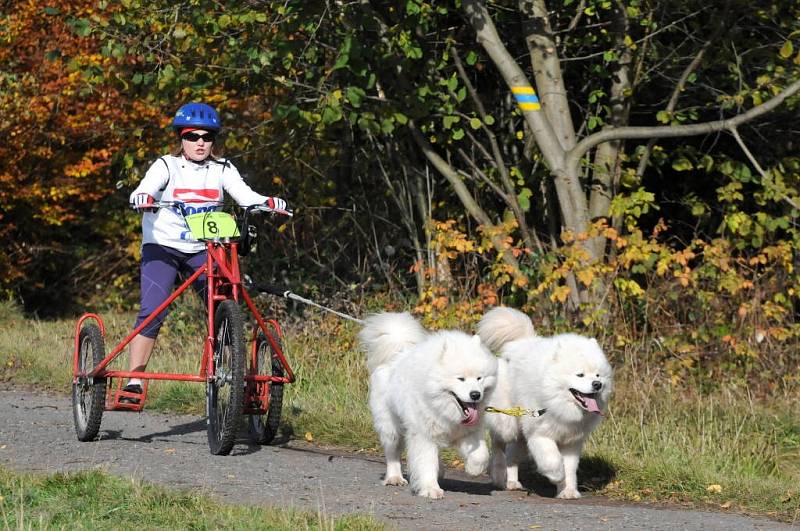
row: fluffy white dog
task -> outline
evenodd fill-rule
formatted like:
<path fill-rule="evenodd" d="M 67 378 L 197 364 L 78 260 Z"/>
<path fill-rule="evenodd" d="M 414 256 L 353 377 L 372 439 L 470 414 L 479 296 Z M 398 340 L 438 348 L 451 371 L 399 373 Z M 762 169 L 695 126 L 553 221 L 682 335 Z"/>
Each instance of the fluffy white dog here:
<path fill-rule="evenodd" d="M 467 474 L 478 475 L 485 471 L 489 461 L 489 452 L 484 437 L 483 414 L 484 404 L 496 381 L 497 359 L 481 342 L 480 338 L 457 331 L 443 331 L 428 333 L 409 313 L 382 313 L 367 318 L 359 337 L 367 353 L 367 363 L 370 374 L 369 402 L 375 427 L 385 452 L 387 466 L 384 485 L 408 485 L 402 474 L 400 458 L 404 439 L 407 452 L 408 468 L 412 491 L 421 496 L 437 499 L 444 496 L 437 479 L 441 476 L 439 451 L 441 447 L 455 446 L 463 457 Z"/>
<path fill-rule="evenodd" d="M 490 415 L 487 420 L 493 443 L 493 455 L 491 473 L 494 484 L 501 489 L 516 490 L 523 488 L 518 479 L 518 466 L 525 457 L 525 446 L 537 465 L 537 470 L 557 487 L 557 498 L 570 499 L 580 498 L 576 473 L 583 446 L 593 430 L 599 423 L 612 389 L 613 377 L 612 369 L 596 340 L 573 334 L 563 334 L 550 337 L 538 337 L 529 318 L 522 312 L 506 307 L 498 307 L 485 314 L 479 324 L 479 334 L 487 346 L 500 354 L 497 387 L 490 405 L 499 408 L 521 407 L 532 410 L 547 410 L 540 417 L 514 417 L 496 413 Z"/>

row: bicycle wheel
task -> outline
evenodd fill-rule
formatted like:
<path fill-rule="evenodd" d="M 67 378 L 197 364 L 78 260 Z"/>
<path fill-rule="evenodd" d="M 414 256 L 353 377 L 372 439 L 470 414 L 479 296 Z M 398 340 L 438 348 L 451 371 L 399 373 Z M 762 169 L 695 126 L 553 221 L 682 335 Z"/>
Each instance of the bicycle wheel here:
<path fill-rule="evenodd" d="M 268 389 L 267 397 L 268 403 L 267 411 L 263 414 L 250 414 L 248 426 L 251 439 L 260 444 L 269 444 L 277 434 L 281 418 L 284 383 L 271 382 L 266 384 Z M 284 369 L 266 336 L 262 332 L 257 335 L 256 346 L 256 375 L 268 374 L 272 376 L 284 376 Z M 274 335 L 278 348 L 282 348 L 280 339 Z"/>
<path fill-rule="evenodd" d="M 240 309 L 234 300 L 226 300 L 219 304 L 216 311 L 215 322 L 216 338 L 213 355 L 214 370 L 207 384 L 207 431 L 210 450 L 213 455 L 227 455 L 233 447 L 241 422 L 244 394 L 245 349 L 243 316 Z"/>
<path fill-rule="evenodd" d="M 95 377 L 90 383 L 88 379 L 82 377 L 73 383 L 72 390 L 73 415 L 75 429 L 79 441 L 92 441 L 98 434 L 104 409 L 104 405 L 106 389 L 106 379 Z M 96 324 L 86 324 L 81 329 L 79 336 L 78 374 L 82 376 L 89 372 L 105 358 L 103 335 Z"/>

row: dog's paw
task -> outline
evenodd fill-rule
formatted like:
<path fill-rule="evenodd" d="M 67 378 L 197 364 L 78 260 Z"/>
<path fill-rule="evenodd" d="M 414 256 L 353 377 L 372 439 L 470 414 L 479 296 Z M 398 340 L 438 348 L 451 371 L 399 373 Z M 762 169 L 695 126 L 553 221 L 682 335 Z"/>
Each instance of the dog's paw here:
<path fill-rule="evenodd" d="M 401 476 L 392 476 L 387 478 L 383 481 L 383 485 L 390 486 L 404 486 L 408 484 L 408 481 Z"/>
<path fill-rule="evenodd" d="M 556 498 L 561 499 L 577 499 L 581 498 L 581 495 L 577 489 L 572 487 L 566 487 L 558 491 Z"/>
<path fill-rule="evenodd" d="M 444 496 L 444 491 L 437 486 L 431 486 L 427 487 L 423 487 L 417 492 L 418 496 L 425 497 L 432 499 L 442 499 Z"/>
<path fill-rule="evenodd" d="M 465 463 L 465 469 L 466 473 L 472 476 L 477 476 L 484 473 L 487 469 L 490 457 L 488 451 L 482 452 L 478 451 L 471 454 Z"/>
<path fill-rule="evenodd" d="M 543 475 L 553 484 L 557 486 L 563 483 L 565 479 L 565 475 L 563 467 L 559 469 L 549 470 L 538 470 Z"/>
<path fill-rule="evenodd" d="M 523 486 L 519 481 L 508 481 L 505 486 L 505 490 L 514 491 L 521 491 L 526 490 Z"/>

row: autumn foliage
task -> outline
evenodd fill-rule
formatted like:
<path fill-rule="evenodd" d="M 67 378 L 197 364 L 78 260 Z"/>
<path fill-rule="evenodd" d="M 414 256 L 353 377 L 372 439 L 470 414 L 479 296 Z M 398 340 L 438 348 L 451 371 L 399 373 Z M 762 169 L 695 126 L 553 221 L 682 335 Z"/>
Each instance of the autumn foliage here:
<path fill-rule="evenodd" d="M 46 285 L 68 280 L 71 268 L 79 268 L 81 257 L 75 254 L 82 243 L 95 238 L 113 238 L 114 234 L 104 234 L 96 209 L 100 201 L 115 193 L 113 163 L 122 143 L 131 143 L 130 117 L 140 120 L 152 119 L 154 111 L 122 94 L 115 84 L 99 73 L 108 68 L 110 59 L 100 54 L 99 44 L 95 40 L 78 35 L 69 22 L 91 14 L 96 2 L 88 1 L 56 2 L 26 1 L 15 3 L 14 9 L 4 14 L 0 61 L 4 65 L 0 94 L 0 133 L 4 140 L 0 145 L 0 232 L 6 250 L 0 257 L 0 289 L 7 293 L 12 290 L 24 299 L 37 298 L 39 294 L 57 295 L 63 286 Z"/>
<path fill-rule="evenodd" d="M 488 307 L 506 303 L 528 310 L 543 331 L 580 330 L 600 336 L 612 350 L 641 352 L 675 382 L 728 372 L 782 383 L 798 380 L 798 344 L 800 172 L 796 135 L 797 93 L 768 115 L 737 130 L 690 138 L 631 139 L 615 144 L 613 165 L 598 156 L 600 146 L 581 158 L 573 192 L 603 199 L 580 228 L 562 222 L 569 203 L 561 202 L 543 150 L 464 13 L 465 4 L 483 4 L 514 59 L 537 53 L 526 33 L 542 30 L 520 2 L 272 2 L 27 0 L 8 4 L 0 18 L 0 240 L 0 294 L 41 315 L 82 310 L 89 306 L 135 306 L 139 219 L 127 208 L 127 195 L 155 157 L 175 147 L 168 123 L 178 105 L 202 100 L 218 107 L 225 127 L 218 143 L 256 189 L 287 198 L 297 214 L 289 225 L 261 224 L 262 243 L 249 259 L 254 276 L 339 302 L 382 291 L 414 305 L 430 326 L 468 326 Z M 800 4 L 790 0 L 736 13 L 706 2 L 632 3 L 621 13 L 612 2 L 552 2 L 549 7 L 570 108 L 560 117 L 574 122 L 575 141 L 617 124 L 679 126 L 735 116 L 768 101 L 797 80 L 800 69 Z M 636 83 L 614 95 L 613 83 L 632 64 Z M 709 13 L 730 17 L 711 35 L 705 35 Z M 531 65 L 519 60 L 526 77 L 536 79 Z M 627 29 L 608 23 L 628 17 Z"/>

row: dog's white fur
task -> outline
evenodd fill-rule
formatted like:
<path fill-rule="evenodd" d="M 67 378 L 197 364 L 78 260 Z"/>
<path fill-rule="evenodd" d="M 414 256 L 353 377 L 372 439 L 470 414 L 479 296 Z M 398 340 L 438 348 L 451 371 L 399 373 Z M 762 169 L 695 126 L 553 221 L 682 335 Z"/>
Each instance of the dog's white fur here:
<path fill-rule="evenodd" d="M 599 412 L 606 408 L 613 384 L 613 371 L 596 340 L 573 334 L 562 334 L 551 337 L 538 337 L 529 318 L 520 311 L 505 307 L 498 307 L 487 312 L 479 323 L 479 334 L 489 348 L 500 354 L 497 387 L 489 405 L 500 408 L 521 407 L 547 411 L 540 417 L 513 417 L 501 414 L 492 414 L 486 419 L 494 445 L 491 471 L 493 482 L 499 488 L 511 490 L 523 489 L 518 477 L 518 468 L 527 451 L 533 457 L 539 472 L 556 486 L 558 498 L 571 499 L 580 497 L 577 484 L 577 468 L 584 444 L 601 419 Z M 584 408 L 570 389 L 594 396 L 584 400 Z"/>
<path fill-rule="evenodd" d="M 438 449 L 454 445 L 463 457 L 467 474 L 478 475 L 485 471 L 489 461 L 489 451 L 484 437 L 483 414 L 484 404 L 496 381 L 497 359 L 481 342 L 480 338 L 457 331 L 441 331 L 429 333 L 408 313 L 382 313 L 367 318 L 359 338 L 367 353 L 367 363 L 370 373 L 369 403 L 375 428 L 385 451 L 387 465 L 384 485 L 408 485 L 402 474 L 400 457 L 404 441 L 407 450 L 408 468 L 412 491 L 421 496 L 437 499 L 444 496 L 437 479 L 442 476 Z"/>

